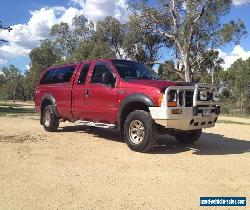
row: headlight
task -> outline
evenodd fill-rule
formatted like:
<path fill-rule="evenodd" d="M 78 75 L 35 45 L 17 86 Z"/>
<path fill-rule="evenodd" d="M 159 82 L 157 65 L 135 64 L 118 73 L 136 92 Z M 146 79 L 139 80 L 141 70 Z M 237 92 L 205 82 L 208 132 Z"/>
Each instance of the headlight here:
<path fill-rule="evenodd" d="M 200 100 L 204 100 L 203 101 L 207 100 L 208 95 L 206 90 L 201 90 L 200 93 Z"/>

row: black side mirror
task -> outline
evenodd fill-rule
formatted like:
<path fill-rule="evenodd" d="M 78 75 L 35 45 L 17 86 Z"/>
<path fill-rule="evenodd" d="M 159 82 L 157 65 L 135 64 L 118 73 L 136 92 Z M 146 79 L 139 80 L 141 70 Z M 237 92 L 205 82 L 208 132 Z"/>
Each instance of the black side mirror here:
<path fill-rule="evenodd" d="M 115 79 L 112 73 L 110 72 L 105 72 L 104 74 L 103 72 L 102 79 L 102 83 L 106 85 L 112 85 L 110 86 L 114 87 L 115 81 Z"/>

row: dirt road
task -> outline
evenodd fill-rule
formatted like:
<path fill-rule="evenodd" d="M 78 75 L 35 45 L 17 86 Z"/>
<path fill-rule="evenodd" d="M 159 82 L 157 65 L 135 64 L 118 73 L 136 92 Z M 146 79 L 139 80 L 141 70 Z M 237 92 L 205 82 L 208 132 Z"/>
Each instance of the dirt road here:
<path fill-rule="evenodd" d="M 159 137 L 159 144 L 151 154 L 145 154 L 133 152 L 121 141 L 117 131 L 73 126 L 65 123 L 58 133 L 48 133 L 43 130 L 38 120 L 29 119 L 33 117 L 17 118 L 0 117 L 0 209 L 117 209 L 199 209 L 199 196 L 245 196 L 250 198 L 250 125 L 224 124 L 217 124 L 215 128 L 205 130 L 199 142 L 190 147 L 184 146 L 176 142 L 173 138 L 166 136 Z M 234 209 L 232 208 L 223 208 L 219 209 Z"/>

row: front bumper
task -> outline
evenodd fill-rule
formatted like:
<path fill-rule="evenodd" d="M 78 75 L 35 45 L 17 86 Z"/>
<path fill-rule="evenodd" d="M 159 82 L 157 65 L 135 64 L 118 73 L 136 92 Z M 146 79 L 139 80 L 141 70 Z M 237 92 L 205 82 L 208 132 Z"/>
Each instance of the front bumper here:
<path fill-rule="evenodd" d="M 161 125 L 167 128 L 182 130 L 194 130 L 198 129 L 214 127 L 220 113 L 220 108 L 218 103 L 214 101 L 198 101 L 198 94 L 199 88 L 212 88 L 212 86 L 198 84 L 194 86 L 172 86 L 166 89 L 161 106 L 162 107 L 150 107 L 149 109 L 152 117 L 156 123 Z M 167 107 L 167 97 L 170 90 L 177 90 L 177 95 L 181 91 L 194 91 L 193 98 L 193 103 L 191 107 L 185 107 L 185 103 L 181 105 L 178 103 L 177 107 Z M 174 114 L 173 111 L 177 109 L 182 111 L 180 114 Z M 208 114 L 206 114 L 208 110 Z"/>

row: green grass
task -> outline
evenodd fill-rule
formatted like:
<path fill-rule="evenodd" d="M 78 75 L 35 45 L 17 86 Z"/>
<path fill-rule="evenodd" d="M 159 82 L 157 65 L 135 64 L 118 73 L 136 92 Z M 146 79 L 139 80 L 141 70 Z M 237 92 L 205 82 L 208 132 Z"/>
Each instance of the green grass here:
<path fill-rule="evenodd" d="M 34 115 L 35 113 L 34 108 L 25 108 L 17 107 L 7 106 L 5 107 L 0 107 L 0 116 L 12 115 L 16 116 L 27 115 Z"/>
<path fill-rule="evenodd" d="M 35 105 L 33 104 L 27 104 L 29 103 L 25 104 L 26 105 L 16 102 L 5 102 L 7 103 L 3 102 L 0 102 L 0 107 L 16 107 L 29 106 L 33 107 Z"/>
<path fill-rule="evenodd" d="M 225 113 L 221 113 L 221 116 L 230 117 L 234 117 L 245 118 L 250 119 L 250 115 L 249 114 L 239 113 L 229 113 L 231 114 Z"/>

